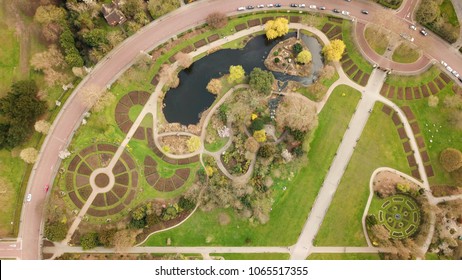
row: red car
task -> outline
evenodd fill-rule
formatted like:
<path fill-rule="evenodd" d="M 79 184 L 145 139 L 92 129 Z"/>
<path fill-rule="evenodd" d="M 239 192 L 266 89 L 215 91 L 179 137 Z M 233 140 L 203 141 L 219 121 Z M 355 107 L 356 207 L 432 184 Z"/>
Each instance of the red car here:
<path fill-rule="evenodd" d="M 47 193 L 49 189 L 49 185 L 47 184 L 44 189 L 45 189 L 46 194 Z"/>

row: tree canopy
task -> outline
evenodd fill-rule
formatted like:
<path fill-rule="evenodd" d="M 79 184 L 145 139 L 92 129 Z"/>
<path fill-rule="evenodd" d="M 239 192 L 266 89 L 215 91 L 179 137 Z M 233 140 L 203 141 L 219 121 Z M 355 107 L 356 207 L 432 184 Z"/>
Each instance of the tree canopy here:
<path fill-rule="evenodd" d="M 296 60 L 296 62 L 303 64 L 307 64 L 311 62 L 312 58 L 312 53 L 307 50 L 302 50 L 297 56 L 295 60 Z"/>
<path fill-rule="evenodd" d="M 283 36 L 288 33 L 289 30 L 288 25 L 288 20 L 284 18 L 279 17 L 274 20 L 270 20 L 266 23 L 265 27 L 266 35 L 267 39 L 271 40 L 276 38 L 279 37 Z"/>
<path fill-rule="evenodd" d="M 322 50 L 324 54 L 326 59 L 330 61 L 338 61 L 341 59 L 346 47 L 344 42 L 343 41 L 338 39 L 335 39 L 330 42 L 330 44 L 324 46 Z"/>
<path fill-rule="evenodd" d="M 271 92 L 273 83 L 275 78 L 273 74 L 269 71 L 263 70 L 259 68 L 255 68 L 251 71 L 250 75 L 250 79 L 249 84 L 252 89 L 265 94 L 269 94 Z"/>
<path fill-rule="evenodd" d="M 443 150 L 440 155 L 440 161 L 443 167 L 447 172 L 451 172 L 456 170 L 462 167 L 462 154 L 459 150 L 452 148 L 448 148 L 444 150 Z"/>
<path fill-rule="evenodd" d="M 234 83 L 234 82 L 238 83 L 242 82 L 245 76 L 245 71 L 241 65 L 236 65 L 238 66 L 231 65 L 229 69 L 230 74 L 229 75 L 227 79 L 229 83 Z"/>

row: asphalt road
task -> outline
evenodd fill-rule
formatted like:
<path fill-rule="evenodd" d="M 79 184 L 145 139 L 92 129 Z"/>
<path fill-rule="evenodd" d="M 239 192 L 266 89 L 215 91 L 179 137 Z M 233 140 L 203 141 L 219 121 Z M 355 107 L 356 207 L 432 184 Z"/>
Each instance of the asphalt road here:
<path fill-rule="evenodd" d="M 267 1 L 243 0 L 228 1 L 210 0 L 203 0 L 185 6 L 162 18 L 153 22 L 126 40 L 103 59 L 86 78 L 82 81 L 69 98 L 53 124 L 52 128 L 41 149 L 39 158 L 31 175 L 26 193 L 32 193 L 32 201 L 24 204 L 21 217 L 19 237 L 22 242 L 21 259 L 40 259 L 40 234 L 46 195 L 43 187 L 47 184 L 51 185 L 61 162 L 58 156 L 59 152 L 68 146 L 87 109 L 83 106 L 78 97 L 83 87 L 92 84 L 104 87 L 113 83 L 133 62 L 140 51 L 149 51 L 172 36 L 186 30 L 195 25 L 204 21 L 207 15 L 215 11 L 220 11 L 226 13 L 236 13 L 236 8 L 240 6 L 263 4 Z M 460 54 L 443 41 L 431 33 L 429 36 L 416 40 L 416 44 L 424 48 L 429 57 L 450 62 L 452 67 L 462 73 L 462 60 Z M 375 4 L 361 1 L 348 2 L 341 0 L 324 1 L 310 1 L 310 4 L 323 5 L 329 10 L 336 8 L 350 11 L 351 15 L 365 21 L 374 18 L 370 15 L 382 8 Z M 286 0 L 277 0 L 285 10 L 292 1 Z M 360 14 L 362 9 L 369 9 L 369 15 Z"/>

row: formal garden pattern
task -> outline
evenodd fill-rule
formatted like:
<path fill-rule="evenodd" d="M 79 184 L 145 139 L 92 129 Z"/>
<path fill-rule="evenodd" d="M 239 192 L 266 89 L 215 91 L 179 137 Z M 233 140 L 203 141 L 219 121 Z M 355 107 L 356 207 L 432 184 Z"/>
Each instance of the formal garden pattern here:
<path fill-rule="evenodd" d="M 381 223 L 390 231 L 390 235 L 392 238 L 399 239 L 405 238 L 410 236 L 416 232 L 420 224 L 420 209 L 414 199 L 405 195 L 394 195 L 385 199 L 378 213 L 378 217 L 379 223 Z"/>

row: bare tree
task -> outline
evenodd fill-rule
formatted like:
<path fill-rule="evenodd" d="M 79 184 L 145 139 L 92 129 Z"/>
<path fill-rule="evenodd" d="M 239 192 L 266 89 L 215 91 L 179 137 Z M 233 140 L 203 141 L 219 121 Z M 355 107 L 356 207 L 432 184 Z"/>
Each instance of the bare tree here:
<path fill-rule="evenodd" d="M 166 85 L 172 88 L 176 88 L 179 84 L 179 79 L 176 72 L 174 68 L 164 64 L 160 72 L 160 79 L 164 81 Z"/>
<path fill-rule="evenodd" d="M 226 25 L 228 21 L 226 15 L 222 13 L 218 12 L 214 12 L 214 13 L 209 14 L 206 19 L 206 23 L 214 29 L 218 29 L 222 28 Z"/>
<path fill-rule="evenodd" d="M 286 96 L 283 100 L 279 105 L 276 112 L 276 122 L 279 128 L 283 129 L 287 127 L 305 132 L 314 127 L 317 123 L 316 107 L 315 107 L 314 103 L 304 98 L 296 96 Z"/>
<path fill-rule="evenodd" d="M 89 85 L 81 90 L 81 92 L 79 96 L 81 101 L 83 105 L 91 109 L 96 112 L 100 111 L 110 104 L 115 101 L 115 96 L 110 92 L 99 87 L 95 85 Z"/>
<path fill-rule="evenodd" d="M 44 120 L 38 120 L 34 125 L 35 130 L 40 133 L 45 134 L 47 134 L 50 128 L 50 123 Z"/>
<path fill-rule="evenodd" d="M 124 229 L 126 230 L 121 230 L 115 233 L 113 239 L 115 250 L 117 252 L 122 252 L 131 247 L 135 244 L 138 231 L 129 229 Z"/>
<path fill-rule="evenodd" d="M 23 149 L 20 153 L 20 158 L 25 162 L 29 164 L 34 164 L 37 159 L 38 155 L 38 151 L 34 148 L 31 147 Z"/>
<path fill-rule="evenodd" d="M 375 182 L 374 186 L 373 187 L 374 191 L 379 193 L 381 197 L 387 197 L 395 194 L 396 192 L 396 184 L 392 179 L 388 178 L 384 178 L 379 181 Z"/>
<path fill-rule="evenodd" d="M 183 67 L 184 68 L 189 68 L 193 62 L 193 61 L 192 57 L 188 54 L 181 52 L 180 52 L 175 55 L 175 59 L 177 60 L 179 66 Z"/>

